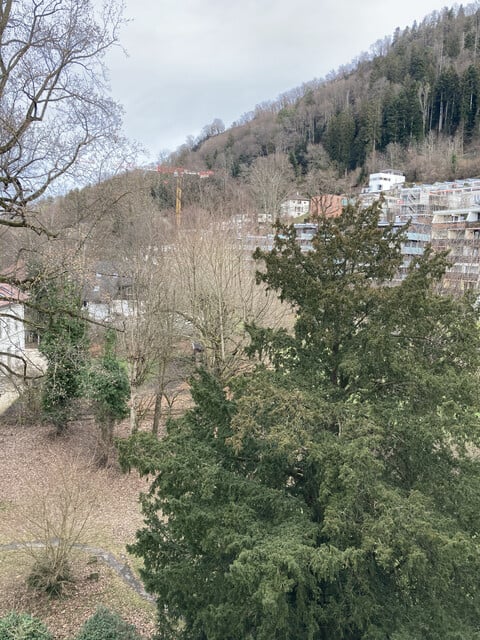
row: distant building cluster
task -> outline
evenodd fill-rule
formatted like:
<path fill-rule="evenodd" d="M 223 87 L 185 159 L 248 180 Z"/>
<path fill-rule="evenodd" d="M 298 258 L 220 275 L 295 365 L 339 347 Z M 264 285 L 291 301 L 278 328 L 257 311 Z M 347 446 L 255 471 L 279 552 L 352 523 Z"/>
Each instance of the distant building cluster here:
<path fill-rule="evenodd" d="M 398 278 L 404 277 L 412 260 L 423 254 L 426 246 L 430 244 L 435 251 L 448 251 L 450 264 L 443 282 L 445 288 L 454 291 L 480 290 L 480 178 L 406 186 L 404 175 L 398 171 L 387 169 L 370 175 L 368 187 L 364 188 L 359 197 L 362 204 L 368 206 L 382 198 L 381 226 L 391 224 L 399 228 L 409 223 L 405 241 L 402 246 L 403 262 Z M 282 204 L 281 211 L 283 219 L 293 221 L 297 232 L 298 241 L 304 251 L 312 250 L 311 242 L 316 230 L 315 217 L 320 215 L 337 216 L 348 203 L 347 196 L 327 194 L 306 198 L 297 193 Z M 273 234 L 258 236 L 247 236 L 247 247 L 260 246 L 266 250 L 273 246 Z"/>
<path fill-rule="evenodd" d="M 450 262 L 450 266 L 444 278 L 444 287 L 453 291 L 480 290 L 480 262 L 479 258 L 480 240 L 480 179 L 475 178 L 430 184 L 405 186 L 405 178 L 396 172 L 385 172 L 370 175 L 369 187 L 363 191 L 360 197 L 362 202 L 367 206 L 381 194 L 383 199 L 382 210 L 382 224 L 391 223 L 399 227 L 409 221 L 407 240 L 402 247 L 404 258 L 403 272 L 414 257 L 422 254 L 428 243 L 437 251 L 447 250 Z M 379 181 L 378 176 L 385 176 L 390 173 L 392 181 Z M 378 189 L 378 184 L 382 184 L 382 189 Z"/>

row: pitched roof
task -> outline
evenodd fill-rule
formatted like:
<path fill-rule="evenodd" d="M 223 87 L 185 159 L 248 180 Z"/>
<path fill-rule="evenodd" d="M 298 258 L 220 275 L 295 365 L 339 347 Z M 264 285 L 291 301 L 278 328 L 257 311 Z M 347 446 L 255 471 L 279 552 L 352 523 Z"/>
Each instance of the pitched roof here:
<path fill-rule="evenodd" d="M 0 283 L 0 307 L 5 307 L 17 303 L 26 301 L 28 299 L 28 295 L 24 292 L 23 292 L 18 288 L 12 285 L 4 283 Z"/>

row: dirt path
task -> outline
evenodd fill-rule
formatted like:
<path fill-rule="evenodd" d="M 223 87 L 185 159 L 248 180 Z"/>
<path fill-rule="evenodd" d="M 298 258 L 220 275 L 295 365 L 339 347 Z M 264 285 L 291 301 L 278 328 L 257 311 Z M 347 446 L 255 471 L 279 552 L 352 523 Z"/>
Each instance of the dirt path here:
<path fill-rule="evenodd" d="M 83 544 L 75 544 L 75 548 L 82 550 L 95 556 L 100 559 L 117 573 L 124 582 L 131 588 L 142 598 L 150 602 L 155 602 L 155 598 L 146 592 L 141 582 L 133 574 L 128 564 L 120 562 L 113 554 L 103 549 Z M 26 547 L 35 548 L 42 548 L 46 545 L 41 542 L 22 543 L 18 542 L 13 542 L 0 545 L 0 551 L 20 550 Z"/>

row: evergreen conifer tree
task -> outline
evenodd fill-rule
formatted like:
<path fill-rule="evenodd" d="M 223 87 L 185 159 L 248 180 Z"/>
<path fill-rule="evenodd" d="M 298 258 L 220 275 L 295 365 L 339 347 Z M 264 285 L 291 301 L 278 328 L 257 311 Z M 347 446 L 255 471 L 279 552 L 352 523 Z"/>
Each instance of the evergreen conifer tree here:
<path fill-rule="evenodd" d="M 143 503 L 145 524 L 131 550 L 143 558 L 145 587 L 157 595 L 160 631 L 167 637 L 195 640 L 338 640 L 475 639 L 480 632 L 480 543 L 480 430 L 478 380 L 479 350 L 478 313 L 470 301 L 439 296 L 433 287 L 445 268 L 445 256 L 427 252 L 412 265 L 405 279 L 394 287 L 391 280 L 401 263 L 402 233 L 378 225 L 379 209 L 376 205 L 364 211 L 349 206 L 339 219 L 321 219 L 312 252 L 302 252 L 291 228 L 279 227 L 272 252 L 257 251 L 255 257 L 263 266 L 258 277 L 297 312 L 293 333 L 252 326 L 252 350 L 263 362 L 254 373 L 238 377 L 227 391 L 212 377 L 201 372 L 193 385 L 194 409 L 169 426 L 167 437 L 155 445 L 155 458 L 142 468 L 157 475 Z"/>

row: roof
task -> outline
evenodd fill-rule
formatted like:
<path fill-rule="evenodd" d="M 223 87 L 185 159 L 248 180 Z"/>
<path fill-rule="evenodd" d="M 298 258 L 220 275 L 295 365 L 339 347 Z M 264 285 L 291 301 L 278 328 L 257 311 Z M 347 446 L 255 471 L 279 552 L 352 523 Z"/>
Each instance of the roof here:
<path fill-rule="evenodd" d="M 310 202 L 310 198 L 301 194 L 298 191 L 293 194 L 290 194 L 288 197 L 287 196 L 283 202 L 288 202 L 297 200 L 306 201 Z"/>
<path fill-rule="evenodd" d="M 12 285 L 4 283 L 0 283 L 0 307 L 5 307 L 17 303 L 26 301 L 28 299 L 28 295 L 24 292 L 23 292 L 18 288 Z"/>
<path fill-rule="evenodd" d="M 122 270 L 122 265 L 107 260 L 95 263 L 83 287 L 83 297 L 85 301 L 97 303 L 107 302 L 113 299 L 126 299 L 125 294 L 134 284 L 133 278 Z"/>

